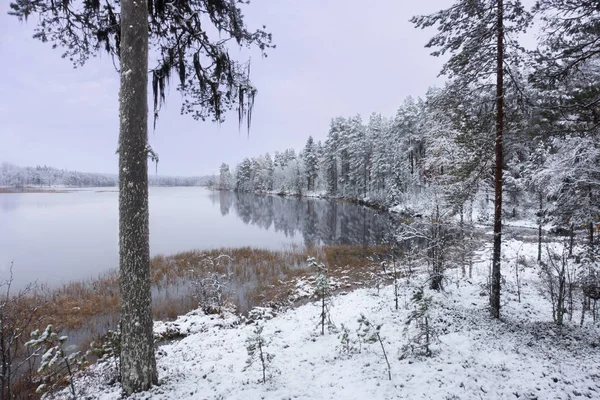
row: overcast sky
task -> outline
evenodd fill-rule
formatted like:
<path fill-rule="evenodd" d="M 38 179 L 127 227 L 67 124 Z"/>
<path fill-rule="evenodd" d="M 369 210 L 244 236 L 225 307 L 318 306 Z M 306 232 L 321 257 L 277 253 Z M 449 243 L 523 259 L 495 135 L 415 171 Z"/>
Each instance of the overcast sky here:
<path fill-rule="evenodd" d="M 248 27 L 255 28 L 265 24 L 277 46 L 266 59 L 252 57 L 252 79 L 258 91 L 250 135 L 238 128 L 236 115 L 232 113 L 226 123 L 219 125 L 194 121 L 190 116 L 179 114 L 181 102 L 179 94 L 173 86 L 155 132 L 150 131 L 150 144 L 160 156 L 159 175 L 202 175 L 217 172 L 222 161 L 234 166 L 245 157 L 290 148 L 301 149 L 310 134 L 317 140 L 325 140 L 332 117 L 361 114 L 365 122 L 373 111 L 391 117 L 406 96 L 424 96 L 428 87 L 443 82 L 437 75 L 443 62 L 431 56 L 424 45 L 435 30 L 420 31 L 407 21 L 414 14 L 427 14 L 452 5 L 452 0 L 409 1 L 405 0 L 254 0 L 244 10 Z M 117 173 L 116 147 L 118 134 L 118 76 L 108 55 L 89 61 L 84 67 L 76 69 L 47 43 L 42 43 L 31 38 L 37 18 L 32 17 L 26 25 L 7 15 L 9 0 L 0 0 L 0 56 L 2 73 L 0 80 L 0 160 L 20 165 L 46 165 L 79 171 Z"/>

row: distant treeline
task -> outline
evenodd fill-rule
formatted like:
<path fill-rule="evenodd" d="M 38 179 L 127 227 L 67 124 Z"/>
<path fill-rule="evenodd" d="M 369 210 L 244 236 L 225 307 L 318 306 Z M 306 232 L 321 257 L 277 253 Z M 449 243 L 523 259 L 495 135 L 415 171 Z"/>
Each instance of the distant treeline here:
<path fill-rule="evenodd" d="M 118 186 L 118 175 L 114 174 L 87 173 L 75 171 L 62 170 L 46 166 L 26 167 L 21 167 L 6 163 L 0 164 L 0 187 L 51 187 L 55 186 L 72 187 L 113 187 Z M 152 174 L 148 176 L 150 186 L 207 186 L 211 177 L 177 177 L 159 176 Z"/>

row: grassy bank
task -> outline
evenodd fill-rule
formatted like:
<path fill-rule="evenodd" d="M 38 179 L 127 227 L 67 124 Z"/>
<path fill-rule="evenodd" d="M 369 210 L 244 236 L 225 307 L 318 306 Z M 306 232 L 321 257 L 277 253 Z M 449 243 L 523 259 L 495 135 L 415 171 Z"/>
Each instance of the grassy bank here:
<path fill-rule="evenodd" d="M 198 302 L 194 295 L 193 284 L 215 274 L 226 277 L 229 288 L 227 294 L 241 313 L 253 307 L 269 303 L 285 303 L 296 279 L 308 274 L 306 263 L 307 257 L 314 257 L 328 266 L 332 277 L 356 283 L 367 281 L 376 267 L 369 268 L 371 255 L 384 251 L 382 246 L 325 246 L 308 248 L 292 248 L 282 251 L 274 251 L 252 248 L 224 248 L 205 251 L 190 251 L 167 256 L 159 255 L 151 259 L 151 271 L 153 294 L 153 309 L 154 319 L 161 320 L 173 319 L 198 307 Z M 19 301 L 27 303 L 24 308 L 36 310 L 35 328 L 51 324 L 62 331 L 88 337 L 88 341 L 104 333 L 107 329 L 116 327 L 119 313 L 119 286 L 118 271 L 111 270 L 94 279 L 69 282 L 57 288 L 40 287 Z"/>

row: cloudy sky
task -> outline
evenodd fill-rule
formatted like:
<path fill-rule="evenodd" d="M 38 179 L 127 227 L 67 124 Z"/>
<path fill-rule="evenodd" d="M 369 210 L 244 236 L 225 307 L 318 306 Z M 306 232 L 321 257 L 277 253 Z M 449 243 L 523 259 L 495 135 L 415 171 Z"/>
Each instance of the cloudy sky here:
<path fill-rule="evenodd" d="M 354 0 L 254 0 L 244 10 L 248 26 L 254 28 L 266 24 L 277 46 L 266 59 L 252 57 L 252 79 L 258 90 L 250 136 L 238 128 L 236 115 L 232 113 L 227 123 L 219 125 L 194 121 L 190 116 L 180 116 L 180 94 L 172 87 L 156 130 L 150 133 L 150 143 L 160 157 L 159 175 L 200 175 L 215 173 L 222 161 L 234 165 L 245 157 L 287 148 L 301 149 L 310 134 L 317 140 L 325 140 L 331 117 L 361 114 L 364 120 L 374 111 L 391 117 L 406 96 L 423 96 L 428 87 L 443 82 L 437 75 L 443 62 L 431 56 L 423 46 L 434 31 L 418 31 L 408 21 L 412 15 L 430 13 L 449 6 L 453 0 L 373 0 L 369 2 Z M 102 56 L 77 69 L 60 57 L 60 51 L 31 38 L 36 21 L 35 16 L 25 24 L 7 15 L 9 0 L 0 0 L 0 55 L 2 74 L 0 81 L 0 161 L 23 165 L 45 165 L 82 171 L 115 173 L 117 169 L 116 147 L 118 132 L 118 76 L 109 57 Z"/>

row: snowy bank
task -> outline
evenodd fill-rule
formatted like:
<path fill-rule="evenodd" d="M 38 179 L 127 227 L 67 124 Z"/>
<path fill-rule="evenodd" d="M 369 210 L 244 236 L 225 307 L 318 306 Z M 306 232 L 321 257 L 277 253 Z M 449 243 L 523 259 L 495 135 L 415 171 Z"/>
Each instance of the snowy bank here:
<path fill-rule="evenodd" d="M 334 298 L 330 316 L 339 330 L 320 336 L 316 326 L 320 310 L 316 304 L 308 304 L 260 322 L 264 328 L 263 335 L 267 342 L 265 351 L 274 356 L 266 384 L 260 383 L 262 372 L 254 367 L 245 369 L 248 356 L 246 341 L 253 333 L 255 324 L 246 324 L 231 314 L 224 318 L 193 312 L 168 325 L 187 337 L 158 347 L 157 357 L 160 385 L 145 393 L 134 395 L 134 399 L 457 399 L 547 399 L 600 398 L 600 347 L 598 326 L 590 323 L 581 328 L 573 322 L 560 329 L 553 324 L 550 303 L 541 295 L 535 266 L 525 267 L 521 274 L 521 302 L 517 301 L 512 269 L 517 253 L 531 259 L 535 252 L 535 244 L 510 241 L 505 246 L 504 276 L 506 280 L 503 295 L 502 319 L 498 321 L 490 318 L 487 308 L 488 298 L 485 287 L 489 263 L 483 260 L 474 266 L 472 279 L 462 277 L 455 271 L 449 271 L 445 292 L 425 292 L 432 297 L 430 320 L 439 340 L 432 343 L 433 357 L 402 355 L 407 339 L 405 334 L 407 317 L 414 307 L 410 302 L 411 294 L 424 278 L 416 277 L 400 285 L 400 310 L 394 310 L 394 289 L 391 285 L 381 289 L 361 289 Z M 344 324 L 349 330 L 350 339 L 358 346 L 356 332 L 361 312 L 375 324 L 382 323 L 381 334 L 391 367 L 392 380 L 388 380 L 387 368 L 379 343 L 360 343 L 361 352 L 343 352 L 339 328 Z M 122 395 L 119 384 L 107 385 L 108 364 L 99 364 L 75 382 L 82 398 L 120 399 Z M 156 323 L 157 330 L 165 332 L 166 324 Z M 488 260 L 489 248 L 478 259 Z"/>

